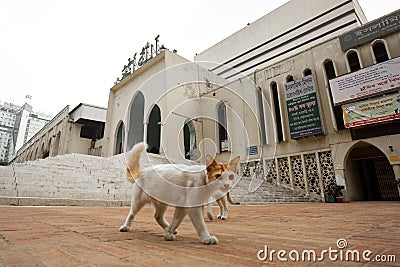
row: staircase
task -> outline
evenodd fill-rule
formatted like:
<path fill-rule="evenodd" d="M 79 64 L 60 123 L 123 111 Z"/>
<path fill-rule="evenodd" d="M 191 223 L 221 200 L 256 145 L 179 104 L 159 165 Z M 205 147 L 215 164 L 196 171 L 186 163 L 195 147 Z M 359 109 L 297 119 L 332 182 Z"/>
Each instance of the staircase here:
<path fill-rule="evenodd" d="M 126 205 L 130 202 L 132 185 L 126 180 L 126 168 L 124 155 L 118 155 L 113 157 L 107 158 L 78 154 L 68 154 L 59 156 L 22 163 L 15 163 L 9 166 L 0 167 L 0 204 L 23 205 L 66 205 L 91 206 L 96 205 L 117 206 Z M 151 164 L 165 163 L 165 159 L 158 155 L 152 155 L 149 157 L 142 157 L 141 162 L 142 166 L 148 166 Z"/>
<path fill-rule="evenodd" d="M 318 199 L 304 193 L 299 190 L 293 190 L 289 188 L 282 186 L 277 185 L 270 182 L 264 181 L 258 188 L 252 186 L 253 190 L 248 189 L 251 182 L 251 177 L 242 177 L 240 181 L 230 193 L 231 197 L 235 202 L 239 202 L 245 204 L 258 204 L 278 202 L 321 202 Z"/>
<path fill-rule="evenodd" d="M 73 205 L 80 206 L 117 206 L 130 205 L 132 184 L 127 181 L 125 160 L 123 154 L 107 158 L 78 154 L 68 154 L 59 156 L 22 163 L 15 163 L 9 166 L 0 167 L 0 205 L 62 205 L 69 206 Z M 231 195 L 234 200 L 245 204 L 257 204 L 269 202 L 295 202 L 314 201 L 309 197 L 296 193 L 289 189 L 265 182 L 253 193 L 249 193 L 248 188 L 251 178 L 242 178 L 240 182 L 233 190 Z M 141 166 L 149 166 L 155 164 L 167 163 L 166 159 L 160 155 L 148 154 L 141 158 Z"/>

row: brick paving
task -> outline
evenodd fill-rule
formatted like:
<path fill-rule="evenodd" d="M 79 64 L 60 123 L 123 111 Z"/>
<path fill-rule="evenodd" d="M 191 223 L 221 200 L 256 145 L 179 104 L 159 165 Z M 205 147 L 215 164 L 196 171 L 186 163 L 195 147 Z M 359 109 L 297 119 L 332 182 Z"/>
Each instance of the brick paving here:
<path fill-rule="evenodd" d="M 323 203 L 307 204 L 268 204 L 261 206 L 231 206 L 228 221 L 206 221 L 210 233 L 219 237 L 220 245 L 210 246 L 201 244 L 188 218 L 183 221 L 176 241 L 164 241 L 161 229 L 154 221 L 152 207 L 146 207 L 139 213 L 130 232 L 121 234 L 118 229 L 123 223 L 130 207 L 32 207 L 0 206 L 0 266 L 262 266 L 400 266 L 400 202 L 360 202 L 359 203 L 327 204 Z M 315 250 L 318 254 L 325 249 L 338 249 L 336 242 L 339 238 L 346 238 L 348 246 L 342 252 L 349 250 L 358 250 L 362 253 L 366 249 L 383 256 L 396 255 L 397 262 L 336 262 L 329 260 L 327 254 L 323 262 L 279 262 L 275 253 L 272 260 L 260 261 L 256 253 L 267 245 L 269 250 L 284 250 L 288 252 L 295 249 L 301 253 L 304 250 Z M 169 208 L 167 219 L 171 219 L 173 209 Z M 216 206 L 213 214 L 217 214 Z"/>

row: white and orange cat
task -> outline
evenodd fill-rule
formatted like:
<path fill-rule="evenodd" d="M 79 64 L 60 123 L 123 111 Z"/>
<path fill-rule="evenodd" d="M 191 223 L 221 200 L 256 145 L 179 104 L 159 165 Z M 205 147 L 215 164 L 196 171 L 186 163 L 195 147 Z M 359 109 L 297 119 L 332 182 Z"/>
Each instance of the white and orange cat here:
<path fill-rule="evenodd" d="M 132 148 L 126 155 L 128 180 L 134 184 L 131 208 L 124 224 L 120 228 L 120 232 L 126 232 L 130 230 L 134 217 L 146 203 L 152 203 L 155 208 L 155 212 L 154 217 L 157 222 L 164 230 L 164 236 L 166 241 L 175 240 L 176 230 L 186 215 L 188 214 L 203 244 L 218 244 L 218 239 L 214 236 L 210 235 L 204 221 L 203 212 L 203 206 L 207 203 L 211 196 L 219 198 L 228 192 L 231 188 L 236 175 L 236 171 L 240 158 L 239 156 L 234 158 L 227 164 L 223 166 L 215 161 L 213 157 L 209 155 L 206 156 L 206 171 L 204 166 L 194 165 L 191 166 L 182 164 L 163 164 L 147 167 L 143 169 L 140 168 L 140 156 L 146 147 L 146 143 L 139 143 Z M 170 225 L 165 219 L 165 213 L 168 206 L 175 206 L 175 211 Z"/>
<path fill-rule="evenodd" d="M 218 219 L 225 220 L 227 220 L 228 216 L 228 202 L 234 205 L 237 205 L 241 203 L 235 203 L 230 197 L 229 192 L 218 192 L 208 201 L 207 210 L 207 215 L 210 220 L 213 220 L 214 218 L 212 211 L 213 202 L 214 198 L 220 208 L 220 212 L 218 216 Z M 214 167 L 212 171 L 218 173 L 222 173 L 228 168 L 230 168 L 228 164 L 221 163 Z"/>

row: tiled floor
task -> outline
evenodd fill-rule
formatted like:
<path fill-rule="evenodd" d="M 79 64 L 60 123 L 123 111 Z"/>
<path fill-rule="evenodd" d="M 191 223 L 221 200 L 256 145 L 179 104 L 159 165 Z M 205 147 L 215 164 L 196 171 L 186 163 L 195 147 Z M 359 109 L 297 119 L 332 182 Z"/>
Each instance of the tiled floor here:
<path fill-rule="evenodd" d="M 116 208 L 94 207 L 28 207 L 0 206 L 0 266 L 259 266 L 263 265 L 292 266 L 400 266 L 400 202 L 361 202 L 338 204 L 269 204 L 261 206 L 231 206 L 228 221 L 206 221 L 210 233 L 218 237 L 220 244 L 212 246 L 202 245 L 189 219 L 185 218 L 180 228 L 176 241 L 164 241 L 162 229 L 154 221 L 152 208 L 146 207 L 139 213 L 130 232 L 122 233 L 117 230 L 124 221 L 130 207 Z M 397 262 L 366 262 L 362 256 L 363 252 L 369 258 L 374 258 L 378 254 L 387 258 L 395 254 Z M 344 238 L 348 245 L 342 249 L 338 249 L 337 240 Z M 349 261 L 345 262 L 346 256 L 351 260 L 359 252 L 361 262 Z M 169 208 L 167 217 L 170 221 L 173 208 Z M 313 261 L 313 250 L 316 259 L 323 258 L 323 261 Z M 213 213 L 217 214 L 216 206 Z M 340 260 L 334 261 L 335 256 Z"/>

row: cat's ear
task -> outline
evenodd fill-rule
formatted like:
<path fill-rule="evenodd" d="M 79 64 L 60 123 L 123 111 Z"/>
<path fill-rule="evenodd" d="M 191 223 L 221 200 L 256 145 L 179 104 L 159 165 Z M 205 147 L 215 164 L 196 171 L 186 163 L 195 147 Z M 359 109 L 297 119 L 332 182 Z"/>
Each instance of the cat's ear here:
<path fill-rule="evenodd" d="M 229 167 L 236 169 L 238 165 L 240 160 L 240 156 L 236 156 L 236 157 L 229 161 L 228 166 L 229 164 Z"/>
<path fill-rule="evenodd" d="M 211 155 L 207 154 L 206 156 L 205 163 L 206 161 L 206 166 L 209 167 L 213 167 L 211 166 L 217 165 L 217 163 L 213 157 Z"/>

